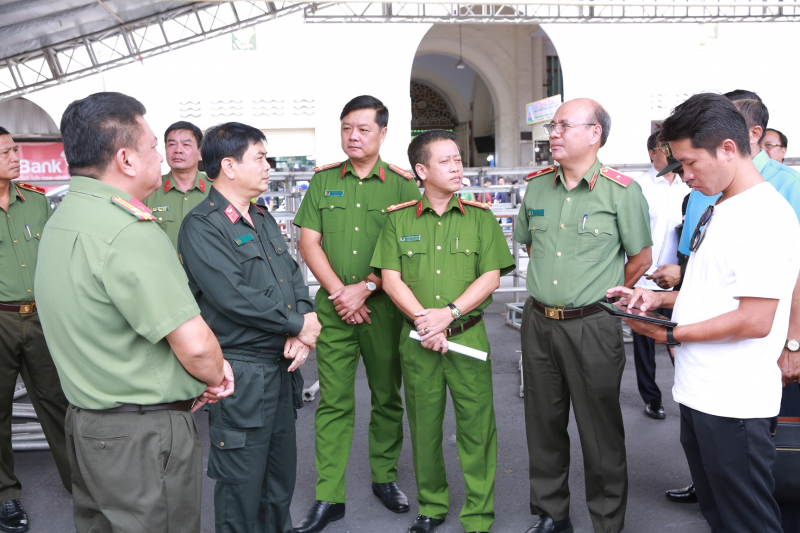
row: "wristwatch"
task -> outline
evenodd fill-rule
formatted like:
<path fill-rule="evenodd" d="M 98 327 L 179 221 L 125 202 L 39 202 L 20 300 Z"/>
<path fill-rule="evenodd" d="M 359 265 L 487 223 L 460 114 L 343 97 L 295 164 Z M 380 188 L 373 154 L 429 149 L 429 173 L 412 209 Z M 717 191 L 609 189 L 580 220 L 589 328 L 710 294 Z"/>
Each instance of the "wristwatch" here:
<path fill-rule="evenodd" d="M 795 339 L 788 339 L 785 344 L 785 348 L 792 352 L 796 352 L 800 351 L 800 341 L 799 341 Z"/>
<path fill-rule="evenodd" d="M 371 291 L 369 292 L 373 292 L 376 290 L 377 286 L 375 282 L 371 280 L 368 277 L 363 280 L 365 282 L 367 290 Z"/>
<path fill-rule="evenodd" d="M 447 303 L 448 307 L 451 309 L 451 313 L 454 319 L 458 319 L 461 315 L 462 314 L 460 309 L 453 303 Z"/>
<path fill-rule="evenodd" d="M 667 327 L 666 334 L 667 342 L 667 346 L 672 347 L 678 347 L 682 345 L 676 341 L 673 334 L 673 327 Z"/>

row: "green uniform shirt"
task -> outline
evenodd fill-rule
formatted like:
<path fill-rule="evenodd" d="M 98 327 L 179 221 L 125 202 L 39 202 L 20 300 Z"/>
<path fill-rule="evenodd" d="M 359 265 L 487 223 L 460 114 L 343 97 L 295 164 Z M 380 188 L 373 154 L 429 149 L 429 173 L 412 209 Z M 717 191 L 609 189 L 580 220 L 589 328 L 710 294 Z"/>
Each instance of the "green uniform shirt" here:
<path fill-rule="evenodd" d="M 457 299 L 479 277 L 489 271 L 498 270 L 504 275 L 514 270 L 515 264 L 502 230 L 493 213 L 488 209 L 472 206 L 453 195 L 445 212 L 440 216 L 433 210 L 425 197 L 409 207 L 401 208 L 391 213 L 378 242 L 371 264 L 373 268 L 401 271 L 403 281 L 411 290 L 424 308 L 441 308 Z M 493 301 L 491 295 L 475 309 L 461 318 L 455 325 L 477 315 Z"/>
<path fill-rule="evenodd" d="M 174 248 L 177 249 L 177 243 L 179 231 L 183 218 L 204 199 L 208 196 L 210 188 L 209 180 L 204 172 L 198 171 L 193 186 L 188 190 L 183 192 L 178 189 L 171 172 L 162 177 L 163 185 L 142 202 L 150 208 L 159 225 L 167 234 Z"/>
<path fill-rule="evenodd" d="M 53 212 L 47 199 L 42 192 L 33 191 L 34 186 L 12 182 L 10 186 L 8 210 L 4 212 L 5 216 L 0 224 L 0 297 L 0 302 L 34 301 L 34 278 L 37 262 L 39 245 L 44 226 Z"/>
<path fill-rule="evenodd" d="M 379 158 L 370 175 L 362 179 L 352 172 L 352 164 L 348 161 L 320 169 L 311 180 L 308 190 L 294 220 L 295 225 L 311 229 L 323 235 L 322 247 L 334 272 L 345 285 L 359 282 L 372 272 L 370 264 L 377 240 L 388 214 L 388 206 L 420 198 L 419 190 L 411 174 L 385 163 Z"/>
<path fill-rule="evenodd" d="M 286 241 L 278 225 L 271 215 L 254 204 L 249 204 L 249 213 L 254 225 L 247 222 L 222 194 L 212 186 L 211 194 L 184 221 L 179 239 L 178 250 L 189 280 L 189 286 L 199 305 L 203 316 L 224 350 L 236 349 L 267 354 L 282 354 L 286 338 L 297 336 L 304 327 L 304 314 L 314 311 L 314 306 L 300 268 L 289 253 Z"/>
<path fill-rule="evenodd" d="M 150 215 L 142 204 L 140 218 L 113 203 L 111 198 L 120 197 L 124 202 L 138 203 L 125 192 L 95 179 L 77 176 L 71 179 L 69 193 L 45 227 L 36 279 L 37 305 L 43 329 L 67 399 L 75 406 L 88 409 L 108 409 L 127 403 L 147 405 L 191 399 L 202 393 L 206 386 L 186 372 L 164 337 L 200 312 L 189 289 L 186 276 L 167 237 L 153 221 L 142 220 Z"/>
<path fill-rule="evenodd" d="M 514 241 L 531 246 L 526 285 L 531 296 L 541 303 L 552 306 L 583 307 L 604 299 L 607 289 L 623 284 L 625 254 L 636 255 L 645 247 L 652 246 L 650 231 L 648 205 L 639 184 L 603 166 L 597 159 L 578 185 L 569 192 L 566 188 L 561 168 L 557 167 L 529 180 L 514 234 Z M 613 176 L 622 176 L 614 179 L 605 178 L 602 171 Z"/>

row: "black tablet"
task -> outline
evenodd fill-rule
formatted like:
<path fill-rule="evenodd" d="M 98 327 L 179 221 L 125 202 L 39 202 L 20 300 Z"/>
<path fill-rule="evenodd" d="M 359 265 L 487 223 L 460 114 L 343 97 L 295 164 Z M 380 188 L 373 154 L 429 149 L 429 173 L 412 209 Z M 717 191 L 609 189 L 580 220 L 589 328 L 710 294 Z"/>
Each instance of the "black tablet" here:
<path fill-rule="evenodd" d="M 637 308 L 628 308 L 626 304 L 618 302 L 614 304 L 603 302 L 598 303 L 607 312 L 615 316 L 648 322 L 667 327 L 677 327 L 678 323 L 670 321 L 667 317 L 660 314 L 649 311 L 642 311 Z"/>

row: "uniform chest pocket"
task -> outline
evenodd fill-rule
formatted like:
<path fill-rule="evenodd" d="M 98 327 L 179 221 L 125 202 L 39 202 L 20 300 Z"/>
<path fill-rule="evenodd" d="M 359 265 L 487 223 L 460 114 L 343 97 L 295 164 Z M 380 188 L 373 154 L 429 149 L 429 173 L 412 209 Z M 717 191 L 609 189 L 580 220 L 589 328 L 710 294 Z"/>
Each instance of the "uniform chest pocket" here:
<path fill-rule="evenodd" d="M 581 223 L 578 227 L 578 235 L 576 244 L 575 257 L 575 261 L 592 262 L 598 262 L 606 259 L 617 241 L 613 238 L 616 232 L 616 225 L 614 221 L 608 220 L 600 220 L 592 223 L 587 221 L 585 229 Z"/>
<path fill-rule="evenodd" d="M 345 218 L 347 203 L 347 198 L 343 196 L 328 196 L 321 199 L 318 207 L 321 212 L 321 216 L 323 225 L 322 230 L 323 234 L 328 233 L 341 232 L 344 228 Z"/>
<path fill-rule="evenodd" d="M 151 213 L 156 219 L 156 223 L 162 224 L 174 221 L 174 216 L 173 212 L 169 211 L 158 211 L 156 210 Z"/>
<path fill-rule="evenodd" d="M 43 226 L 29 226 L 28 229 L 23 229 L 23 234 L 26 241 L 37 240 L 37 241 L 41 239 L 41 235 L 43 230 Z"/>
<path fill-rule="evenodd" d="M 269 240 L 274 250 L 277 255 L 282 255 L 287 251 L 288 247 L 285 239 L 282 235 L 280 236 L 270 237 Z"/>
<path fill-rule="evenodd" d="M 530 219 L 529 226 L 532 239 L 530 256 L 533 258 L 541 258 L 545 256 L 545 244 L 546 232 L 548 227 L 549 219 L 541 217 L 534 217 Z"/>
<path fill-rule="evenodd" d="M 368 209 L 367 233 L 372 236 L 377 236 L 380 234 L 388 213 L 387 206 L 384 202 L 374 200 L 370 202 Z"/>
<path fill-rule="evenodd" d="M 402 279 L 405 282 L 415 282 L 424 279 L 426 274 L 425 267 L 426 250 L 422 241 L 412 241 L 410 242 L 403 242 L 399 243 L 399 252 L 401 265 Z"/>
<path fill-rule="evenodd" d="M 459 239 L 456 241 L 452 241 L 450 249 L 452 260 L 452 275 L 455 280 L 462 281 L 474 281 L 478 276 L 478 263 L 480 239 Z"/>

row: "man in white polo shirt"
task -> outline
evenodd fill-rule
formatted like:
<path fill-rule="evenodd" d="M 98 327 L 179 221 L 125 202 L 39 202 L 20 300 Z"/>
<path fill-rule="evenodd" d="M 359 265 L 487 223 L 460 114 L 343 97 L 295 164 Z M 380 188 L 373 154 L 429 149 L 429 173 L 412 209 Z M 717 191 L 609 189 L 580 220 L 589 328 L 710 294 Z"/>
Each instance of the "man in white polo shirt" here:
<path fill-rule="evenodd" d="M 673 329 L 634 320 L 627 321 L 633 330 L 674 346 L 676 370 L 673 397 L 681 406 L 681 440 L 695 485 L 701 511 L 715 533 L 732 532 L 781 533 L 780 512 L 773 496 L 775 449 L 772 439 L 781 398 L 781 373 L 776 363 L 787 335 L 792 293 L 800 271 L 800 224 L 791 206 L 760 174 L 751 160 L 747 124 L 732 102 L 722 95 L 697 94 L 676 108 L 663 125 L 661 135 L 683 166 L 685 183 L 706 195 L 723 194 L 703 215 L 691 238 L 691 254 L 681 292 L 656 292 L 618 287 L 608 290 L 608 296 L 627 296 L 631 305 L 646 309 L 674 307 L 673 320 L 679 324 Z"/>

